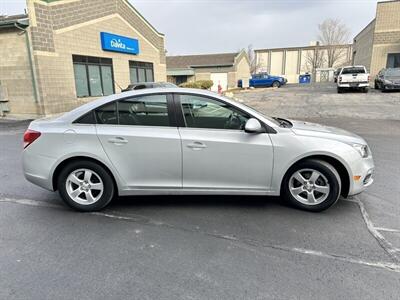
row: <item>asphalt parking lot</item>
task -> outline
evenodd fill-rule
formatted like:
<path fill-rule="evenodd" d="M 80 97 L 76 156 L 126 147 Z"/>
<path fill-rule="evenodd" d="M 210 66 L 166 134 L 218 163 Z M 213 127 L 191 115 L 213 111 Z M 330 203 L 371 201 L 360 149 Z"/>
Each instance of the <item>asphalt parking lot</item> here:
<path fill-rule="evenodd" d="M 22 134 L 28 123 L 24 121 L 0 121 L 0 299 L 253 299 L 400 299 L 400 93 L 381 93 L 373 90 L 367 94 L 356 93 L 336 94 L 333 85 L 317 86 L 289 86 L 279 89 L 258 90 L 234 94 L 235 98 L 270 115 L 296 118 L 336 126 L 356 132 L 367 140 L 373 152 L 376 166 L 375 182 L 367 192 L 347 200 L 341 199 L 336 206 L 322 213 L 308 213 L 281 205 L 279 198 L 198 196 L 138 197 L 120 198 L 104 211 L 97 213 L 77 213 L 65 207 L 57 195 L 32 185 L 23 178 L 20 159 Z"/>

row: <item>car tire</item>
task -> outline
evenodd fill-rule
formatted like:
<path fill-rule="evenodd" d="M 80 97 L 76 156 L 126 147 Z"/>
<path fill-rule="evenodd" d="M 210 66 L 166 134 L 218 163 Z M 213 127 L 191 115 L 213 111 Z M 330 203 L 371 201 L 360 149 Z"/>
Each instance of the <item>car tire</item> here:
<path fill-rule="evenodd" d="M 335 168 L 327 162 L 320 160 L 311 159 L 300 162 L 289 169 L 282 182 L 281 190 L 281 194 L 284 200 L 293 207 L 303 210 L 313 212 L 319 212 L 327 209 L 336 203 L 340 197 L 341 189 L 341 180 L 339 175 Z M 299 178 L 298 174 L 302 175 Z M 301 183 L 300 181 L 304 179 Z"/>
<path fill-rule="evenodd" d="M 106 169 L 95 162 L 83 160 L 77 160 L 79 161 L 74 161 L 65 166 L 60 173 L 57 180 L 57 186 L 61 197 L 68 206 L 78 211 L 85 212 L 99 211 L 109 204 L 114 197 L 115 193 L 115 185 L 112 177 Z"/>
<path fill-rule="evenodd" d="M 272 87 L 279 88 L 281 85 L 279 81 L 274 81 L 272 85 Z"/>
<path fill-rule="evenodd" d="M 337 87 L 337 93 L 341 94 L 342 92 L 343 94 L 343 89 L 339 87 Z"/>
<path fill-rule="evenodd" d="M 368 93 L 369 90 L 368 87 L 366 87 L 362 89 L 363 94 L 364 93 Z"/>

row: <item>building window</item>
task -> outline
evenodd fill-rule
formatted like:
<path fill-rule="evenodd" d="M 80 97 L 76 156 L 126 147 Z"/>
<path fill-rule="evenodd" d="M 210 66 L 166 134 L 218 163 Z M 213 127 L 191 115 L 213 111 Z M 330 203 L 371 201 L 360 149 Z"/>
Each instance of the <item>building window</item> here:
<path fill-rule="evenodd" d="M 76 92 L 78 97 L 100 96 L 114 94 L 114 84 L 112 64 L 112 59 L 108 58 L 92 57 L 87 56 L 73 55 L 72 57 L 73 61 L 75 80 Z"/>
<path fill-rule="evenodd" d="M 388 54 L 387 63 L 387 68 L 400 68 L 400 53 L 396 53 L 392 54 Z"/>
<path fill-rule="evenodd" d="M 130 79 L 131 83 L 146 82 L 153 82 L 154 78 L 153 63 L 145 62 L 131 61 L 129 62 L 130 72 Z"/>
<path fill-rule="evenodd" d="M 175 84 L 178 85 L 183 84 L 181 83 L 186 83 L 188 80 L 188 76 L 182 75 L 178 75 L 180 76 L 175 76 Z"/>

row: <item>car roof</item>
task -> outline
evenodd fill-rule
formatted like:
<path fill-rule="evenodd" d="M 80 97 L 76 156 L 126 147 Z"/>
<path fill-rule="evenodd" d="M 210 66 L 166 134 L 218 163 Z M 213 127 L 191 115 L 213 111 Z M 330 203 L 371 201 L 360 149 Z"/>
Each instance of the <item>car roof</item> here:
<path fill-rule="evenodd" d="M 88 112 L 100 106 L 114 101 L 132 97 L 163 93 L 168 93 L 191 94 L 219 99 L 224 102 L 243 110 L 262 120 L 271 127 L 276 128 L 278 125 L 262 114 L 247 106 L 234 100 L 227 98 L 209 90 L 174 87 L 167 88 L 163 87 L 161 88 L 154 88 L 148 89 L 132 90 L 99 98 L 74 109 L 55 119 L 59 122 L 67 123 L 71 123 Z"/>

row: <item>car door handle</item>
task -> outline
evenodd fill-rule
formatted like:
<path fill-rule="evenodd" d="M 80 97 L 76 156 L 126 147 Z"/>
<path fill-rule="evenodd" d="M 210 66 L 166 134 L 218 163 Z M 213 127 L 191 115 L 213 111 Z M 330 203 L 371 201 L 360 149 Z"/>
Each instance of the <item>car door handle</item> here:
<path fill-rule="evenodd" d="M 195 150 L 200 150 L 208 147 L 204 144 L 200 142 L 194 142 L 190 144 L 187 144 L 187 147 L 192 149 Z"/>
<path fill-rule="evenodd" d="M 114 138 L 110 138 L 108 141 L 108 142 L 116 145 L 121 145 L 129 143 L 127 142 L 129 141 L 121 137 L 116 137 Z"/>

